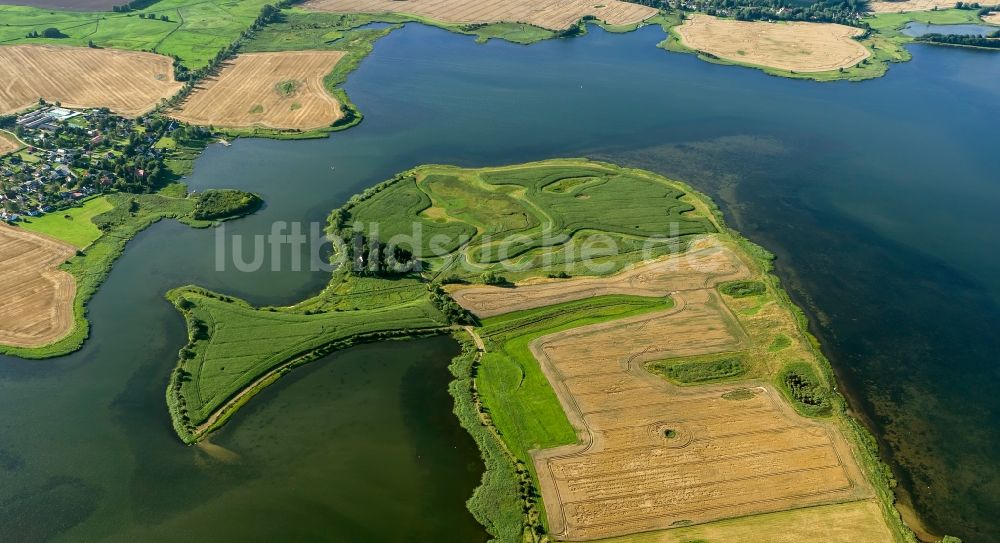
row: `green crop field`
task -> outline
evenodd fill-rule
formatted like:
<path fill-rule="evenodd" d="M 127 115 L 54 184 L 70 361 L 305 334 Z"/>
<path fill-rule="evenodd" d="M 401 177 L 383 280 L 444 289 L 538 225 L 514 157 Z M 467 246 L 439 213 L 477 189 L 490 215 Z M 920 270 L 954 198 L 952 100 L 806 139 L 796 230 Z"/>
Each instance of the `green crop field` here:
<path fill-rule="evenodd" d="M 97 197 L 85 201 L 81 206 L 47 214 L 40 217 L 30 218 L 21 223 L 22 228 L 56 238 L 82 249 L 87 247 L 101 236 L 101 232 L 91 220 L 96 216 L 111 210 L 113 206 L 107 197 Z"/>
<path fill-rule="evenodd" d="M 269 0 L 161 0 L 147 8 L 127 13 L 60 11 L 20 6 L 0 6 L 0 45 L 35 44 L 86 46 L 91 42 L 100 47 L 147 51 L 178 57 L 187 68 L 196 69 L 205 66 L 222 49 L 230 45 L 253 23 Z M 67 37 L 50 39 L 25 37 L 32 31 L 40 33 L 48 28 L 56 28 Z M 140 18 L 139 14 L 153 14 L 155 18 Z"/>

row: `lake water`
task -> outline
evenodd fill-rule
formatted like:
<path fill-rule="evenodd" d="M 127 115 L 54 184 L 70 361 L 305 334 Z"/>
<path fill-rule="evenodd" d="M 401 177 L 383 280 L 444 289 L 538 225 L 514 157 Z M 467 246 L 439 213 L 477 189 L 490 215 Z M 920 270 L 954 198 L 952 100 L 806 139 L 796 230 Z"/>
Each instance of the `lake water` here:
<path fill-rule="evenodd" d="M 932 33 L 945 34 L 968 35 L 987 35 L 1000 30 L 1000 26 L 985 25 L 977 24 L 960 24 L 950 25 L 932 24 L 916 22 L 911 22 L 904 27 L 902 31 L 906 35 L 917 37 Z"/>
<path fill-rule="evenodd" d="M 775 78 L 750 69 L 715 65 L 655 48 L 663 33 L 655 27 L 617 36 L 594 30 L 585 37 L 521 46 L 498 42 L 477 46 L 473 38 L 410 24 L 381 41 L 348 82 L 348 91 L 367 117 L 362 125 L 322 141 L 247 140 L 207 149 L 190 181 L 192 188 L 237 187 L 262 193 L 269 204 L 259 214 L 227 224 L 227 233 L 266 234 L 274 221 L 318 221 L 352 194 L 418 163 L 501 164 L 561 156 L 591 156 L 655 170 L 689 182 L 716 198 L 732 225 L 779 256 L 776 268 L 795 299 L 807 309 L 855 408 L 875 430 L 902 483 L 931 527 L 978 542 L 1000 542 L 1000 413 L 997 320 L 1000 315 L 1000 160 L 995 136 L 1000 113 L 1000 54 L 915 45 L 913 62 L 893 66 L 887 77 L 870 82 L 821 84 Z M 256 398 L 202 449 L 183 447 L 171 433 L 163 389 L 183 337 L 183 323 L 161 296 L 171 287 L 193 282 L 265 304 L 290 303 L 319 290 L 328 276 L 308 271 L 215 272 L 212 231 L 197 231 L 166 221 L 137 236 L 91 305 L 92 337 L 80 353 L 51 361 L 0 360 L 0 540 L 163 540 L 186 534 L 230 541 L 250 535 L 377 541 L 478 541 L 485 536 L 463 507 L 482 470 L 472 443 L 451 415 L 446 366 L 456 347 L 445 338 L 361 347 L 302 368 Z"/>

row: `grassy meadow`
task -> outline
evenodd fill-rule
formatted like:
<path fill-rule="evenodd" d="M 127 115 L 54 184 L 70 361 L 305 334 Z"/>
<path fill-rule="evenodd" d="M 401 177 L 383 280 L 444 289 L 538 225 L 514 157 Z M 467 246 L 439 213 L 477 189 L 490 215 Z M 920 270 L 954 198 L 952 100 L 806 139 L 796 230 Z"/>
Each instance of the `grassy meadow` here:
<path fill-rule="evenodd" d="M 256 19 L 267 0 L 224 0 L 219 2 L 204 0 L 160 0 L 147 8 L 126 13 L 60 11 L 23 6 L 0 6 L 0 45 L 27 44 L 40 44 L 87 47 L 90 42 L 99 47 L 146 51 L 177 57 L 189 70 L 204 67 L 221 50 L 230 45 Z M 57 28 L 65 37 L 60 38 L 27 38 L 28 32 L 43 32 L 46 28 Z M 156 16 L 142 19 L 139 14 Z"/>
<path fill-rule="evenodd" d="M 359 222 L 382 240 L 413 235 L 415 224 L 421 234 L 419 243 L 408 243 L 407 248 L 420 255 L 437 277 L 475 281 L 482 271 L 497 270 L 508 274 L 511 280 L 571 269 L 583 259 L 582 234 L 598 234 L 615 243 L 621 251 L 614 255 L 597 255 L 593 260 L 606 265 L 604 273 L 613 273 L 637 258 L 641 249 L 652 240 L 662 240 L 649 246 L 649 253 L 655 256 L 679 249 L 677 242 L 687 237 L 716 231 L 711 221 L 694 213 L 695 207 L 681 188 L 656 175 L 597 162 L 578 160 L 552 160 L 513 167 L 471 170 L 442 166 L 426 166 L 409 171 L 357 197 L 331 216 L 331 228 L 341 232 Z M 503 261 L 516 265 L 500 267 Z"/>
<path fill-rule="evenodd" d="M 89 199 L 80 206 L 61 211 L 46 214 L 39 217 L 27 218 L 19 225 L 26 230 L 47 235 L 74 245 L 79 249 L 86 248 L 101 236 L 102 232 L 92 220 L 96 216 L 112 210 L 114 206 L 106 197 L 102 196 Z"/>

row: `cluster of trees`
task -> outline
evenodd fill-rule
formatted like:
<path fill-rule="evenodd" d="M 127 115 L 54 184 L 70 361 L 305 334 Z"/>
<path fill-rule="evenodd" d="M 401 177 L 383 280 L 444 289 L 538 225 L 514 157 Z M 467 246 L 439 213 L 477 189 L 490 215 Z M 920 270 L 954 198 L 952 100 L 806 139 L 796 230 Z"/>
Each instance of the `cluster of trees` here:
<path fill-rule="evenodd" d="M 975 47 L 995 49 L 1000 49 L 1000 30 L 986 35 L 974 35 L 940 34 L 935 33 L 923 35 L 917 38 L 917 41 L 940 44 L 969 47 Z"/>
<path fill-rule="evenodd" d="M 141 13 L 138 17 L 145 19 L 155 20 L 158 17 L 152 13 Z M 160 15 L 159 20 L 167 22 L 170 20 L 168 15 Z"/>
<path fill-rule="evenodd" d="M 41 37 L 45 38 L 54 39 L 68 37 L 58 29 L 54 27 L 50 27 L 45 29 L 40 33 L 34 30 L 30 31 L 26 36 L 28 38 L 37 38 Z"/>
<path fill-rule="evenodd" d="M 807 406 L 820 409 L 829 408 L 830 404 L 829 394 L 827 390 L 823 388 L 806 376 L 794 371 L 790 371 L 785 376 L 785 383 L 795 400 Z"/>
<path fill-rule="evenodd" d="M 475 317 L 451 298 L 438 284 L 429 285 L 430 299 L 434 306 L 445 315 L 449 322 L 454 324 L 473 325 L 477 325 L 478 323 Z"/>
<path fill-rule="evenodd" d="M 355 232 L 350 238 L 344 238 L 344 246 L 346 261 L 350 262 L 350 269 L 354 274 L 380 277 L 404 275 L 419 270 L 420 266 L 420 260 L 416 259 L 411 251 L 398 245 L 388 245 L 382 242 L 376 237 L 369 237 L 359 232 Z"/>
<path fill-rule="evenodd" d="M 869 10 L 868 0 L 822 0 L 806 5 L 788 0 L 693 0 L 689 2 L 681 2 L 676 6 L 680 9 L 694 9 L 711 15 L 728 16 L 747 21 L 766 20 L 829 22 L 857 26 L 862 15 Z"/>
<path fill-rule="evenodd" d="M 480 278 L 483 284 L 495 286 L 503 286 L 511 284 L 505 277 L 492 270 L 490 270 L 483 273 Z"/>
<path fill-rule="evenodd" d="M 197 201 L 193 213 L 193 217 L 198 220 L 210 220 L 240 216 L 250 213 L 259 208 L 262 203 L 261 198 L 255 194 L 238 190 L 211 189 L 202 192 Z"/>

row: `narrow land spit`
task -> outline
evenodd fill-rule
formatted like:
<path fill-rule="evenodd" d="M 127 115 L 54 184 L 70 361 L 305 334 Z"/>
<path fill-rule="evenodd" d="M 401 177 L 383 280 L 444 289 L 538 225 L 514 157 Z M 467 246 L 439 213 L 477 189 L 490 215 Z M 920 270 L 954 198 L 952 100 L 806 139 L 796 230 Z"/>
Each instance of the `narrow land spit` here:
<path fill-rule="evenodd" d="M 50 102 L 60 102 L 64 107 L 79 108 L 107 107 L 119 115 L 134 117 L 152 110 L 162 99 L 167 98 L 179 91 L 182 85 L 173 78 L 172 58 L 150 53 L 103 49 L 30 45 L 0 46 L 0 92 L 0 114 L 7 114 L 22 110 L 36 103 L 40 97 Z"/>
<path fill-rule="evenodd" d="M 724 19 L 696 13 L 675 30 L 685 46 L 729 61 L 804 73 L 829 71 L 853 66 L 870 55 L 869 51 L 853 38 L 863 33 L 862 29 L 831 23 L 793 22 L 789 23 L 751 22 Z"/>
<path fill-rule="evenodd" d="M 524 23 L 552 30 L 566 30 L 585 16 L 592 16 L 611 25 L 630 25 L 639 23 L 655 15 L 658 10 L 646 6 L 615 0 L 596 2 L 588 0 L 500 0 L 488 2 L 477 0 L 310 0 L 302 7 L 318 11 L 357 13 L 404 13 L 444 23 L 462 24 L 515 23 Z"/>
<path fill-rule="evenodd" d="M 73 276 L 56 268 L 75 254 L 76 249 L 70 245 L 48 237 L 0 224 L 0 344 L 18 347 L 38 347 L 54 342 L 69 333 L 74 325 L 73 302 L 76 289 Z"/>
<path fill-rule="evenodd" d="M 243 128 L 257 126 L 278 129 L 315 129 L 329 126 L 342 116 L 340 104 L 326 90 L 323 81 L 345 54 L 339 51 L 294 51 L 241 54 L 224 65 L 220 73 L 200 84 L 183 105 L 170 115 L 187 123 L 233 128 Z"/>

